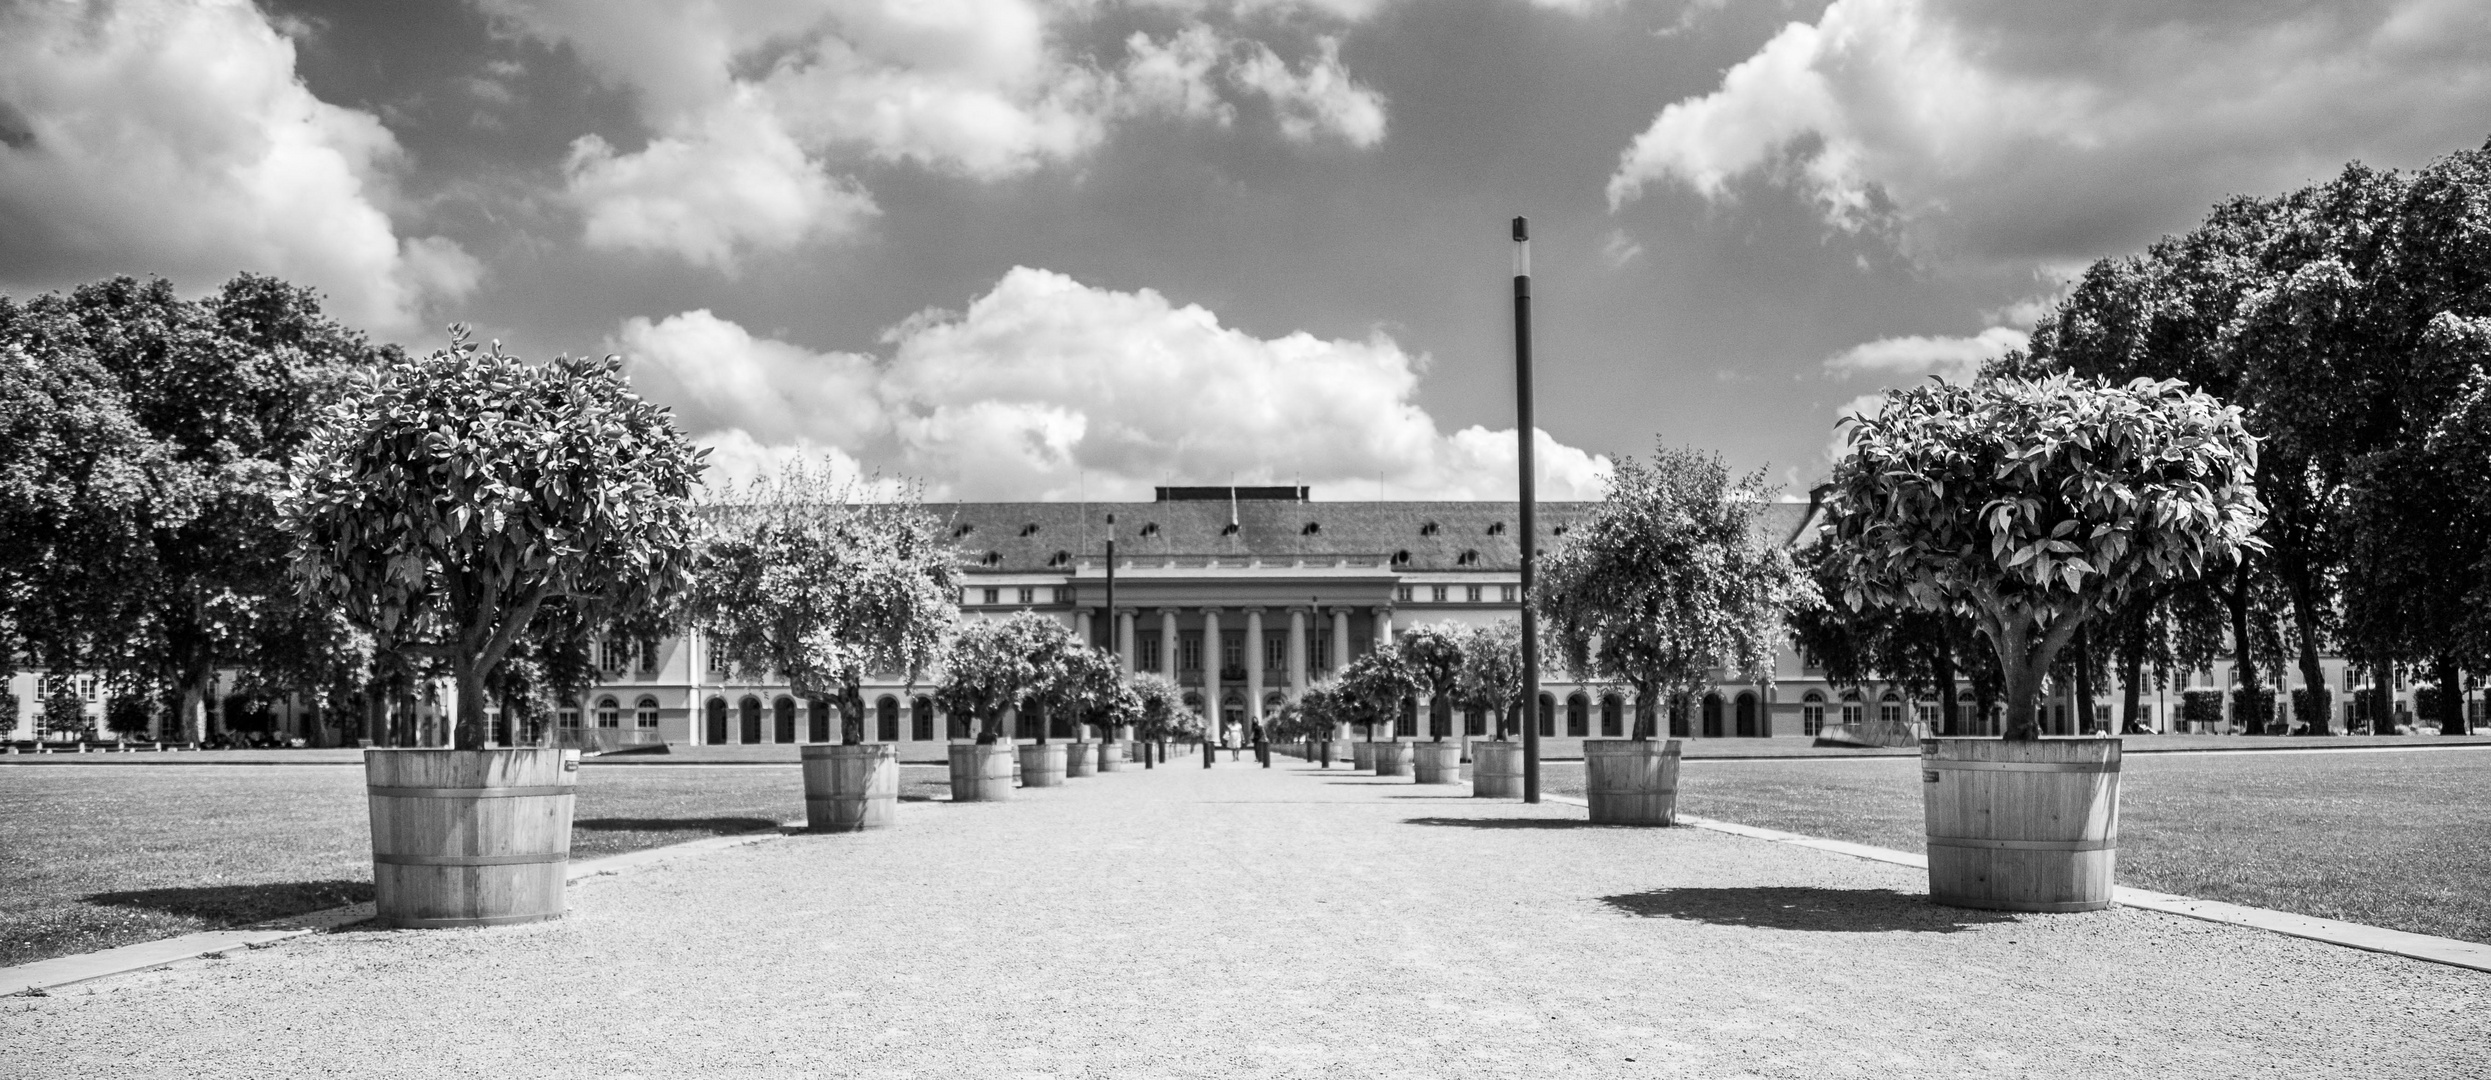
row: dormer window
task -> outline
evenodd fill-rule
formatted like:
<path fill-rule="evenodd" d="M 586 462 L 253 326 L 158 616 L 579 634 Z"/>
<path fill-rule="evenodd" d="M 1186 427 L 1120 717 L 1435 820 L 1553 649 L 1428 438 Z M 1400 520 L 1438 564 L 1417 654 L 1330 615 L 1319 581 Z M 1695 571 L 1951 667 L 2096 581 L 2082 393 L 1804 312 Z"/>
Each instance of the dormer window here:
<path fill-rule="evenodd" d="M 1403 566 L 1409 564 L 1412 558 L 1411 553 L 1406 550 L 1397 550 L 1391 557 L 1391 566 Z"/>
<path fill-rule="evenodd" d="M 984 565 L 991 567 L 1001 565 L 1003 558 L 999 551 L 990 551 L 985 554 L 982 561 Z"/>
<path fill-rule="evenodd" d="M 1139 535 L 1145 538 L 1160 536 L 1160 526 L 1155 522 L 1148 522 L 1141 529 Z"/>
<path fill-rule="evenodd" d="M 952 534 L 955 539 L 966 537 L 974 531 L 975 525 L 968 523 L 963 523 L 956 526 Z"/>
<path fill-rule="evenodd" d="M 1019 535 L 1022 537 L 1028 537 L 1036 534 L 1039 530 L 1039 525 L 1035 523 L 1028 523 L 1020 530 Z"/>
<path fill-rule="evenodd" d="M 1558 524 L 1553 529 L 1553 535 L 1558 536 L 1564 536 L 1568 530 L 1568 525 Z"/>
<path fill-rule="evenodd" d="M 1423 537 L 1431 537 L 1437 535 L 1441 528 L 1435 521 L 1427 521 L 1420 526 L 1419 534 Z"/>
<path fill-rule="evenodd" d="M 1309 521 L 1301 528 L 1301 535 L 1318 535 L 1321 531 L 1321 527 L 1319 522 Z"/>
<path fill-rule="evenodd" d="M 1241 531 L 1239 523 L 1232 522 L 1225 525 L 1222 530 L 1222 536 L 1235 536 Z"/>
<path fill-rule="evenodd" d="M 1504 535 L 1506 528 L 1504 522 L 1492 522 L 1486 529 L 1486 534 L 1490 536 L 1499 536 Z"/>
<path fill-rule="evenodd" d="M 1048 563 L 1049 567 L 1060 567 L 1070 564 L 1072 557 L 1068 551 L 1058 550 L 1050 559 Z"/>
<path fill-rule="evenodd" d="M 1480 560 L 1479 552 L 1473 548 L 1462 552 L 1457 559 L 1457 565 L 1464 566 L 1476 566 Z"/>

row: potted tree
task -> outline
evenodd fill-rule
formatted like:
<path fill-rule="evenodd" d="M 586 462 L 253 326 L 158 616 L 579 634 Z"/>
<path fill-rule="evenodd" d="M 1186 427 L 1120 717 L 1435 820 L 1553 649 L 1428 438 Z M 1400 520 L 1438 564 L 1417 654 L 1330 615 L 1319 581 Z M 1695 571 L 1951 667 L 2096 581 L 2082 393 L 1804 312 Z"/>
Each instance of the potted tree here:
<path fill-rule="evenodd" d="M 1454 697 L 1463 667 L 1462 636 L 1455 627 L 1431 624 L 1418 626 L 1398 636 L 1394 646 L 1415 687 L 1433 699 Z M 1458 740 L 1446 742 L 1446 733 L 1429 728 L 1429 740 L 1412 744 L 1414 778 L 1418 784 L 1455 784 L 1461 782 L 1462 742 Z"/>
<path fill-rule="evenodd" d="M 1055 661 L 1048 666 L 1050 676 L 1033 697 L 1041 704 L 1050 725 L 1058 717 L 1067 719 L 1074 734 L 1074 742 L 1057 745 L 1062 761 L 1061 776 L 1068 778 L 1095 775 L 1098 759 L 1094 752 L 1102 746 L 1081 737 L 1085 728 L 1098 721 L 1124 689 L 1123 673 L 1114 653 L 1067 639 Z M 1023 776 L 1029 774 L 1029 748 L 1023 747 Z M 1040 747 L 1048 745 L 1041 730 Z"/>
<path fill-rule="evenodd" d="M 485 703 L 495 668 L 545 607 L 567 607 L 581 626 L 602 627 L 668 605 L 686 583 L 696 525 L 691 500 L 703 459 L 660 409 L 632 394 L 617 359 L 560 359 L 539 366 L 473 344 L 455 327 L 449 349 L 392 363 L 369 388 L 335 408 L 316 437 L 285 509 L 301 587 L 333 601 L 386 652 L 441 662 L 454 678 L 456 720 L 449 749 L 367 751 L 377 918 L 391 926 L 480 925 L 559 917 L 562 911 L 577 750 L 486 748 Z"/>
<path fill-rule="evenodd" d="M 2022 911 L 2094 910 L 2109 905 L 2114 864 L 2119 740 L 2115 737 L 2041 739 L 2035 703 L 2052 664 L 2088 619 L 2117 609 L 2143 590 L 2217 571 L 2261 546 L 2253 535 L 2266 514 L 2253 486 L 2258 450 L 2237 409 L 2173 381 L 2136 380 L 2123 386 L 2059 375 L 2038 379 L 1992 378 L 1965 385 L 1938 383 L 1892 393 L 1879 415 L 1854 421 L 1846 453 L 1821 493 L 1848 603 L 1953 612 L 1974 620 L 1998 657 L 2004 700 L 2003 738 L 1924 739 L 1922 775 L 1932 897 L 1943 904 Z"/>
<path fill-rule="evenodd" d="M 1040 687 L 1048 676 L 1044 666 L 1055 655 L 1054 638 L 1070 636 L 1058 622 L 1025 610 L 1003 620 L 965 620 L 948 647 L 935 695 L 936 704 L 947 714 L 967 718 L 978 726 L 974 742 L 949 747 L 950 783 L 954 802 L 1010 800 L 1016 762 L 1013 741 L 1001 728 L 1005 712 L 1016 709 Z"/>
<path fill-rule="evenodd" d="M 1466 710 L 1483 711 L 1492 718 L 1492 739 L 1467 743 L 1472 762 L 1472 784 L 1474 797 L 1517 798 L 1523 794 L 1523 763 L 1520 743 L 1510 740 L 1511 720 L 1520 708 L 1525 688 L 1519 621 L 1508 619 L 1466 628 L 1461 635 L 1461 665 L 1455 680 L 1456 703 Z"/>
<path fill-rule="evenodd" d="M 1181 686 L 1166 676 L 1153 672 L 1134 673 L 1129 682 L 1139 709 L 1134 725 L 1135 735 L 1145 769 L 1154 769 L 1156 764 L 1166 762 L 1168 741 L 1175 736 L 1180 726 L 1177 721 L 1183 711 Z"/>
<path fill-rule="evenodd" d="M 1648 464 L 1621 456 L 1602 502 L 1548 561 L 1535 599 L 1563 665 L 1575 674 L 1629 685 L 1642 701 L 1655 703 L 1695 695 L 1714 682 L 1716 666 L 1769 687 L 1786 613 L 1815 592 L 1782 546 L 1764 534 L 1760 513 L 1773 497 L 1761 471 L 1734 482 L 1716 455 L 1663 447 Z M 1679 743 L 1652 739 L 1657 708 L 1638 708 L 1631 738 L 1584 741 L 1586 792 L 1592 822 L 1665 826 L 1674 823 Z"/>
<path fill-rule="evenodd" d="M 1403 701 L 1415 693 L 1418 685 L 1410 667 L 1395 650 L 1376 650 L 1357 657 L 1343 670 L 1337 688 L 1340 699 L 1367 728 L 1369 740 L 1360 747 L 1376 776 L 1402 776 L 1410 774 L 1410 744 L 1389 739 L 1374 739 L 1376 726 L 1395 722 Z"/>
<path fill-rule="evenodd" d="M 801 748 L 808 827 L 816 831 L 847 831 L 888 826 L 896 819 L 899 769 L 895 745 L 867 742 L 862 683 L 869 673 L 899 673 L 912 685 L 929 672 L 956 620 L 960 570 L 956 552 L 943 540 L 942 523 L 913 502 L 871 504 L 798 468 L 739 492 L 727 491 L 704 508 L 713 529 L 697 560 L 691 597 L 693 620 L 706 633 L 713 656 L 755 681 L 779 672 L 799 697 L 836 699 L 842 722 L 841 743 Z"/>
<path fill-rule="evenodd" d="M 1131 740 L 1119 739 L 1119 735 L 1131 732 L 1144 711 L 1143 703 L 1130 678 L 1116 662 L 1112 653 L 1108 653 L 1106 669 L 1112 680 L 1101 694 L 1090 717 L 1090 723 L 1100 732 L 1100 740 L 1096 747 L 1095 760 L 1097 771 L 1123 771 L 1127 762 L 1126 749 Z"/>

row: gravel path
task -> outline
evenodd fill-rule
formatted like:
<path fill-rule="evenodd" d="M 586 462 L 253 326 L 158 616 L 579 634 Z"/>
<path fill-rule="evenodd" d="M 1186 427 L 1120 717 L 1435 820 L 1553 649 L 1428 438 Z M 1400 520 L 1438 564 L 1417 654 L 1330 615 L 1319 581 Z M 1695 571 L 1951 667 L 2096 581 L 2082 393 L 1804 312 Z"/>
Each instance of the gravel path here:
<path fill-rule="evenodd" d="M 0 1004 L 0 1076 L 82 1076 L 1256 1076 L 2481 1076 L 2491 1056 L 2491 976 L 2141 911 L 2014 918 L 1928 906 L 1917 872 L 1703 831 L 1588 828 L 1575 807 L 1488 803 L 1301 763 L 1219 766 L 1105 774 L 1002 804 L 903 803 L 898 828 L 873 834 L 793 838 L 692 857 L 574 887 L 562 922 L 471 931 L 346 932 Z"/>

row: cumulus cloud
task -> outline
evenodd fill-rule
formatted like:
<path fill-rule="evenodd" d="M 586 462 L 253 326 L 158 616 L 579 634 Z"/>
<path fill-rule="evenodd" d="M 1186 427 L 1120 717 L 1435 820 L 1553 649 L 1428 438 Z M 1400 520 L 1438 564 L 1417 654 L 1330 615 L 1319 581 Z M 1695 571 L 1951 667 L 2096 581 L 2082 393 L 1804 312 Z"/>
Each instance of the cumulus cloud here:
<path fill-rule="evenodd" d="M 16 4 L 0 10 L 0 238 L 0 284 L 41 288 L 112 273 L 157 273 L 198 289 L 245 269 L 268 273 L 324 289 L 334 314 L 371 329 L 401 329 L 417 324 L 428 301 L 465 295 L 479 280 L 478 263 L 447 238 L 399 236 L 388 211 L 402 154 L 394 137 L 372 114 L 320 102 L 296 76 L 294 43 L 243 0 L 209 0 L 200 3 Z"/>
<path fill-rule="evenodd" d="M 1994 326 L 1968 337 L 1930 336 L 1905 336 L 1889 337 L 1856 345 L 1824 361 L 1827 371 L 1838 376 L 1873 376 L 1892 382 L 1934 375 L 1956 382 L 1970 381 L 1983 362 L 2028 345 L 2029 335 L 2025 330 L 2007 326 Z"/>
<path fill-rule="evenodd" d="M 1146 289 L 1129 292 L 1090 287 L 1054 272 L 1017 267 L 961 312 L 928 311 L 889 330 L 885 359 L 819 353 L 753 336 L 707 312 L 626 324 L 617 342 L 655 398 L 677 403 L 689 428 L 718 446 L 833 446 L 854 459 L 927 481 L 939 497 L 1054 498 L 1129 496 L 1167 482 L 1309 483 L 1331 497 L 1512 497 L 1516 454 L 1513 432 L 1474 427 L 1448 433 L 1413 400 L 1424 361 L 1381 334 L 1364 340 L 1325 339 L 1302 333 L 1264 339 L 1221 324 L 1214 313 Z M 1596 498 L 1609 471 L 1609 460 L 1557 442 L 1543 431 L 1535 437 L 1545 498 Z M 785 387 L 797 387 L 797 400 L 773 400 Z"/>
<path fill-rule="evenodd" d="M 587 242 L 596 247 L 668 252 L 729 273 L 744 252 L 791 247 L 852 232 L 874 213 L 871 197 L 851 174 L 868 163 L 903 164 L 981 181 L 996 181 L 1076 160 L 1101 145 L 1119 120 L 1161 116 L 1228 127 L 1236 118 L 1231 98 L 1266 98 L 1284 135 L 1301 142 L 1329 136 L 1366 148 L 1385 136 L 1385 101 L 1344 69 L 1335 38 L 1318 38 L 1315 53 L 1293 67 L 1270 48 L 1204 22 L 1214 14 L 1232 23 L 1268 8 L 1302 9 L 1335 21 L 1365 16 L 1367 4 L 1173 5 L 1183 24 L 1164 38 L 1132 33 L 1120 58 L 1071 54 L 1064 43 L 1108 14 L 1092 3 L 1047 0 L 797 0 L 735 5 L 685 5 L 649 0 L 480 0 L 515 32 L 570 47 L 601 80 L 630 91 L 649 137 L 643 148 L 620 147 L 596 133 L 579 138 L 566 171 L 567 193 L 583 217 Z"/>
<path fill-rule="evenodd" d="M 2185 224 L 2227 192 L 2280 190 L 2331 172 L 2347 159 L 2411 164 L 2481 138 L 2479 118 L 2491 112 L 2491 9 L 2475 0 L 2384 0 L 2371 4 L 2177 5 L 2141 0 L 2095 5 L 1963 5 L 1924 0 L 1835 0 L 1813 24 L 1791 23 L 1726 73 L 1715 92 L 1669 104 L 1625 150 L 1607 188 L 1614 208 L 1636 199 L 1653 183 L 1677 184 L 1718 202 L 1736 197 L 1745 178 L 1796 190 L 1839 228 L 1888 230 L 1910 244 L 2006 258 L 2089 258 Z"/>

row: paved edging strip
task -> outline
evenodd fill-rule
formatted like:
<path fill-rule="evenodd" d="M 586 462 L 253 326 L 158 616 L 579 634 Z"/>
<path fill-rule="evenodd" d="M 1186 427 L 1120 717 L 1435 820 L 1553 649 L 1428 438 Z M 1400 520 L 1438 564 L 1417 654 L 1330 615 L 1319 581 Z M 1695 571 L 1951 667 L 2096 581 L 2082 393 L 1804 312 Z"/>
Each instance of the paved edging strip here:
<path fill-rule="evenodd" d="M 2491 945 L 2434 936 L 2114 885 L 2113 900 L 2118 904 L 2213 922 L 2243 926 L 2321 942 L 2491 973 Z M 1680 823 L 1717 832 L 1826 851 L 1863 859 L 1926 869 L 1925 855 L 1683 815 Z M 1584 799 L 1546 794 L 1545 799 L 1585 807 Z"/>
<path fill-rule="evenodd" d="M 373 905 L 366 902 L 275 919 L 243 928 L 199 932 L 76 955 L 58 957 L 0 970 L 0 997 L 50 989 L 103 978 L 149 970 L 242 948 L 257 948 L 367 920 L 372 916 Z M 709 852 L 782 838 L 786 832 L 759 832 L 696 840 L 568 863 L 565 883 L 622 873 L 672 858 Z M 802 829 L 803 820 L 782 823 L 788 829 Z"/>

